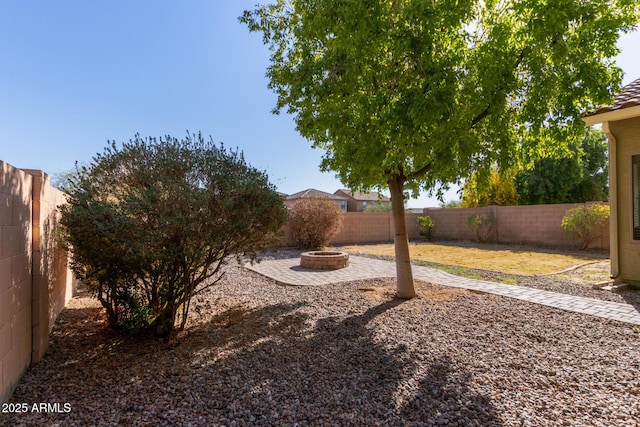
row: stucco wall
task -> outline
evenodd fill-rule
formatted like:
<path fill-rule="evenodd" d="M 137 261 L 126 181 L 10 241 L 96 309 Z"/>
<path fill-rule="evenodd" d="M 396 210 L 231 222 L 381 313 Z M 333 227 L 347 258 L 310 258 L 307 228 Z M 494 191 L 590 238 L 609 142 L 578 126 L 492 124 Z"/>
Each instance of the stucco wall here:
<path fill-rule="evenodd" d="M 633 155 L 640 155 L 640 118 L 634 118 L 610 123 L 610 130 L 616 138 L 616 176 L 617 186 L 616 190 L 618 210 L 618 244 L 619 274 L 618 281 L 640 283 L 640 241 L 633 241 L 632 208 L 632 172 L 631 163 Z"/>

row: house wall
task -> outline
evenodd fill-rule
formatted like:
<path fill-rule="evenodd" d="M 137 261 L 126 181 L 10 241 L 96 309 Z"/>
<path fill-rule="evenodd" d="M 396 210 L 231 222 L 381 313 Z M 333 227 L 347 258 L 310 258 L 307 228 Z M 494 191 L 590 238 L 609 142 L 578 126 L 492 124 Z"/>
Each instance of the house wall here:
<path fill-rule="evenodd" d="M 68 268 L 66 252 L 62 251 L 56 243 L 54 236 L 58 217 L 56 207 L 65 201 L 63 193 L 50 186 L 47 175 L 40 171 L 18 169 L 0 160 L 0 401 L 7 401 L 21 377 L 30 364 L 40 360 L 47 348 L 49 333 L 57 316 L 71 297 L 76 284 L 72 274 Z"/>
<path fill-rule="evenodd" d="M 609 123 L 610 129 L 616 139 L 616 176 L 617 188 L 611 191 L 616 191 L 618 216 L 618 245 L 619 273 L 617 281 L 636 284 L 640 284 L 640 241 L 633 241 L 632 208 L 632 176 L 631 159 L 633 155 L 640 155 L 640 118 L 633 118 Z"/>
<path fill-rule="evenodd" d="M 361 203 L 360 203 L 356 200 L 350 197 L 347 197 L 347 208 L 348 212 L 360 212 L 362 209 Z"/>

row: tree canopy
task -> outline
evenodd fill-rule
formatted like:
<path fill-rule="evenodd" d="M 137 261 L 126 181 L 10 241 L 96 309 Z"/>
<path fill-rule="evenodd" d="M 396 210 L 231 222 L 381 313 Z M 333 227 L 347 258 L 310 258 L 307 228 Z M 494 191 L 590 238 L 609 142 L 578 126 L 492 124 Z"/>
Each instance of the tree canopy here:
<path fill-rule="evenodd" d="M 638 20 L 638 3 L 632 0 L 434 0 L 281 0 L 244 13 L 240 19 L 253 31 L 261 32 L 272 53 L 267 74 L 270 88 L 279 95 L 275 111 L 285 110 L 294 115 L 298 131 L 316 147 L 326 150 L 320 168 L 334 171 L 349 188 L 361 190 L 390 188 L 396 233 L 396 255 L 399 296 L 414 296 L 402 202 L 405 190 L 416 193 L 421 189 L 440 194 L 445 187 L 474 172 L 487 173 L 492 164 L 511 165 L 521 150 L 539 156 L 565 150 L 568 142 L 583 130 L 579 116 L 596 105 L 607 104 L 621 83 L 621 72 L 613 63 L 619 31 L 630 31 Z"/>
<path fill-rule="evenodd" d="M 566 203 L 581 203 L 589 201 L 608 201 L 607 138 L 601 131 L 586 127 L 584 137 L 578 142 L 569 143 L 569 150 L 559 158 L 549 157 L 533 160 L 530 155 L 524 154 L 521 166 L 504 171 L 493 168 L 486 184 L 482 185 L 475 174 L 466 180 L 463 189 L 463 207 L 471 207 L 495 205 L 499 206 Z"/>
<path fill-rule="evenodd" d="M 518 194 L 515 179 L 515 175 L 511 172 L 498 171 L 497 168 L 493 168 L 490 173 L 487 184 L 483 185 L 479 183 L 476 175 L 474 174 L 466 181 L 462 191 L 462 207 L 468 208 L 493 205 L 498 206 L 518 205 Z"/>
<path fill-rule="evenodd" d="M 544 158 L 533 161 L 532 167 L 521 170 L 515 178 L 520 205 L 538 204 L 571 203 L 581 203 L 589 201 L 608 201 L 608 183 L 607 140 L 605 135 L 599 130 L 587 129 L 585 135 L 578 144 L 574 143 L 570 145 L 570 154 L 561 158 Z"/>

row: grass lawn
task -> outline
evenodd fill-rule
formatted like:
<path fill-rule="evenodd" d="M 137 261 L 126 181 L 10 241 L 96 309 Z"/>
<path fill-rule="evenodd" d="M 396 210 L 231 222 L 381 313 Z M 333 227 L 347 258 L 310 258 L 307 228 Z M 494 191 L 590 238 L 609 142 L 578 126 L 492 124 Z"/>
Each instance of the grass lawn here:
<path fill-rule="evenodd" d="M 466 242 L 423 242 L 410 244 L 410 250 L 412 259 L 448 265 L 487 270 L 498 271 L 509 274 L 533 275 L 554 273 L 575 266 L 586 263 L 603 261 L 608 259 L 608 254 L 601 252 L 569 251 L 556 251 L 528 246 L 493 244 L 478 244 Z M 377 255 L 394 256 L 394 246 L 388 243 L 371 245 L 352 245 L 344 248 L 353 254 L 357 252 Z"/>

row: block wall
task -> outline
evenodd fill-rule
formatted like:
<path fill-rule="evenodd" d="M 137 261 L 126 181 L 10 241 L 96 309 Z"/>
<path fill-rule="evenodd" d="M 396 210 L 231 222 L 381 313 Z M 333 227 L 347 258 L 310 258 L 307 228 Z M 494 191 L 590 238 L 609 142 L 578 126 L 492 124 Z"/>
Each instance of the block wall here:
<path fill-rule="evenodd" d="M 423 213 L 432 217 L 436 226 L 436 239 L 447 240 L 474 240 L 473 234 L 467 225 L 467 218 L 472 215 L 479 214 L 486 214 L 493 215 L 495 219 L 495 226 L 488 241 L 510 244 L 528 244 L 558 246 L 574 246 L 578 241 L 570 237 L 561 226 L 562 219 L 568 210 L 581 206 L 590 205 L 586 204 L 565 204 L 522 206 L 493 206 L 481 208 L 426 208 Z M 601 230 L 600 237 L 593 242 L 591 248 L 609 250 L 609 227 L 607 226 Z"/>
<path fill-rule="evenodd" d="M 472 215 L 490 214 L 495 218 L 495 224 L 488 241 L 509 244 L 528 244 L 554 246 L 575 246 L 578 242 L 570 237 L 561 226 L 562 219 L 568 210 L 580 206 L 590 205 L 586 204 L 568 204 L 500 207 L 494 206 L 479 208 L 425 208 L 423 214 L 406 213 L 406 221 L 409 240 L 421 239 L 417 218 L 424 215 L 432 216 L 436 226 L 436 240 L 474 240 L 475 237 L 467 225 L 467 218 Z M 332 240 L 330 245 L 342 245 L 393 241 L 393 226 L 391 212 L 370 213 L 362 212 L 345 212 L 342 228 Z M 591 248 L 609 250 L 609 226 L 604 226 L 599 237 L 592 243 Z M 289 228 L 285 225 L 283 229 L 284 234 L 280 244 L 286 246 L 294 246 L 295 242 Z"/>
<path fill-rule="evenodd" d="M 31 337 L 32 316 L 31 293 L 32 271 L 32 177 L 28 173 L 14 168 L 4 162 L 0 162 L 1 173 L 0 180 L 0 332 L 0 397 L 2 402 L 7 400 L 31 361 L 32 342 Z"/>
<path fill-rule="evenodd" d="M 343 223 L 341 229 L 331 241 L 329 245 L 339 245 L 393 241 L 394 237 L 392 216 L 390 212 L 345 212 L 343 218 Z M 420 237 L 417 219 L 422 214 L 408 213 L 405 216 L 409 239 L 416 239 Z M 284 234 L 281 240 L 281 244 L 285 246 L 294 246 L 295 242 L 291 233 L 286 223 L 282 230 Z"/>
<path fill-rule="evenodd" d="M 47 349 L 49 333 L 57 316 L 71 297 L 75 288 L 75 280 L 68 268 L 66 251 L 61 250 L 54 237 L 58 217 L 56 207 L 64 202 L 64 194 L 50 185 L 47 175 L 40 171 L 18 169 L 0 160 L 0 402 L 6 401 L 16 387 L 19 380 L 31 363 L 39 361 Z"/>

